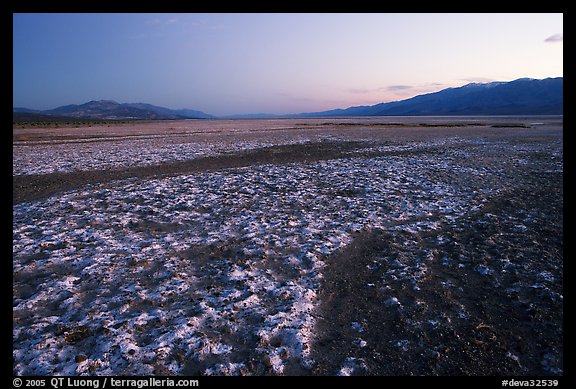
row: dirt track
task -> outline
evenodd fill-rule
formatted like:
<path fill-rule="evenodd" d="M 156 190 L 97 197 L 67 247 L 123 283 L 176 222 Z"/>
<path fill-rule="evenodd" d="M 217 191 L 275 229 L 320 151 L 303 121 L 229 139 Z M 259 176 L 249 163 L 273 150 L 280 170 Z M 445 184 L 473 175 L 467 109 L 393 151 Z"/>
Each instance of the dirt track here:
<path fill-rule="evenodd" d="M 80 188 L 88 184 L 99 184 L 129 178 L 148 179 L 209 171 L 263 164 L 281 164 L 293 162 L 309 162 L 327 159 L 331 159 L 343 156 L 343 152 L 352 150 L 359 147 L 358 142 L 341 143 L 337 142 L 323 142 L 300 145 L 274 146 L 236 154 L 202 158 L 186 161 L 165 163 L 158 165 L 129 167 L 121 170 L 96 170 L 38 175 L 13 176 L 13 202 L 17 203 L 45 198 L 70 189 Z"/>

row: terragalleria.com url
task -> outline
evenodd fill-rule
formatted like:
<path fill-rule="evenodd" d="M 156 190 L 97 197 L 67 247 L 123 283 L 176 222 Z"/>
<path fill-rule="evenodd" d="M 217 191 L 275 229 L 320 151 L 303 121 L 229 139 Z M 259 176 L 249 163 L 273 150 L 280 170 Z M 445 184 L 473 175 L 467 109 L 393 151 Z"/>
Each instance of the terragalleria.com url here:
<path fill-rule="evenodd" d="M 164 378 L 160 379 L 151 377 L 146 379 L 119 379 L 111 378 L 111 387 L 136 387 L 140 389 L 144 387 L 152 386 L 153 387 L 199 387 L 199 380 L 183 379 L 178 379 Z"/>

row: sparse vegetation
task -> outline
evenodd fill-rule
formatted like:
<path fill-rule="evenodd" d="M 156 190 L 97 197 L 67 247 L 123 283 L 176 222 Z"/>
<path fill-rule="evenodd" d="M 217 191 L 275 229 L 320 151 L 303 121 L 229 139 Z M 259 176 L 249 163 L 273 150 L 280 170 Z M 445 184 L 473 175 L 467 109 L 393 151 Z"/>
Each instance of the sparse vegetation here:
<path fill-rule="evenodd" d="M 99 125 L 109 125 L 124 124 L 137 121 L 142 121 L 142 119 L 110 119 L 88 118 L 81 118 L 25 112 L 13 112 L 13 129 L 36 128 L 70 128 L 89 127 Z"/>
<path fill-rule="evenodd" d="M 44 120 L 36 121 L 29 121 L 25 120 L 21 121 L 15 120 L 13 122 L 13 128 L 18 128 L 22 129 L 27 128 L 68 128 L 91 127 L 95 125 L 110 125 L 125 124 L 135 121 L 133 120 L 102 120 L 96 119 L 92 120 L 86 119 L 72 121 L 70 120 L 60 120 L 48 121 Z"/>

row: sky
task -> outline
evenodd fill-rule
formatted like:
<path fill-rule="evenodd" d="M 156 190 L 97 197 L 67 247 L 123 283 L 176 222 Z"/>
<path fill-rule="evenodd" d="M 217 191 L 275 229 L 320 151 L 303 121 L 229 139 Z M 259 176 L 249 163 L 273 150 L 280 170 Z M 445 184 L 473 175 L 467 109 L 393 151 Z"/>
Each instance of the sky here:
<path fill-rule="evenodd" d="M 198 110 L 214 115 L 257 113 L 283 114 L 318 111 L 399 100 L 473 82 L 509 81 L 526 77 L 538 79 L 563 76 L 563 17 L 562 13 L 476 14 L 325 13 L 269 14 L 258 13 L 176 14 L 129 13 L 115 14 L 26 14 L 13 14 L 13 106 L 35 109 L 49 109 L 64 105 L 103 99 L 126 103 L 143 102 L 175 109 L 185 108 Z"/>

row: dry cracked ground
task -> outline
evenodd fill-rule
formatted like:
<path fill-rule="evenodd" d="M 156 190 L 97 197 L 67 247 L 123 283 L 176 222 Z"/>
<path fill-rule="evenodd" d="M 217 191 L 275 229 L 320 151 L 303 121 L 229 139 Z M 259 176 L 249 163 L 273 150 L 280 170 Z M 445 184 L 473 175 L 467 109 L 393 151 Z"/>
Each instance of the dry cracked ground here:
<path fill-rule="evenodd" d="M 563 375 L 563 128 L 562 117 L 376 118 L 154 122 L 80 128 L 13 129 L 13 374 L 24 375 Z"/>

